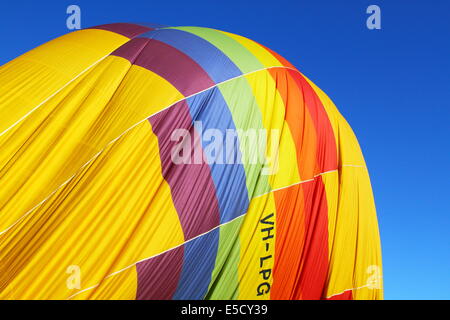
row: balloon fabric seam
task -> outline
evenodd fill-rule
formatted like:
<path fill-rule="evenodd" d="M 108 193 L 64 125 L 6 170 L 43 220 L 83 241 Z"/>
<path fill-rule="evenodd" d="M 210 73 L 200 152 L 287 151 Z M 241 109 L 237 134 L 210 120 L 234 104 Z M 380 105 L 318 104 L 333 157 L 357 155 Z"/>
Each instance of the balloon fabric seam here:
<path fill-rule="evenodd" d="M 152 114 L 137 122 L 124 131 L 115 138 L 109 142 L 99 151 L 91 158 L 79 168 L 75 172 L 74 174 L 61 184 L 40 202 L 33 207 L 4 230 L 0 231 L 0 235 L 4 234 L 38 207 L 45 203 L 48 199 L 64 186 L 70 182 L 81 171 L 90 163 L 103 153 L 108 147 L 117 141 L 127 133 L 142 123 L 146 121 L 150 118 L 178 104 L 178 103 L 202 93 L 212 89 L 224 83 L 244 77 L 251 74 L 267 70 L 276 68 L 283 69 L 288 69 L 297 72 L 301 74 L 300 71 L 294 69 L 289 67 L 281 66 L 273 66 L 269 67 L 256 70 L 225 80 L 207 88 L 185 97 L 178 100 L 166 107 Z M 50 97 L 33 109 L 35 110 L 51 97 Z M 55 92 L 52 96 L 53 96 L 57 93 Z M 30 111 L 28 115 L 32 114 Z M 61 88 L 58 92 L 63 89 Z M 68 85 L 69 83 L 65 84 Z"/>

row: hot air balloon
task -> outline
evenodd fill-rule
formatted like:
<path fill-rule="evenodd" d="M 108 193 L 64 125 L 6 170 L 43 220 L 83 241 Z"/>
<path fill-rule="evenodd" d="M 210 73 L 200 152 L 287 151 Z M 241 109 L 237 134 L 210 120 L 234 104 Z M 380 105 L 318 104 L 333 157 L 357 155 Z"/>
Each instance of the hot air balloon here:
<path fill-rule="evenodd" d="M 72 32 L 42 45 L 2 66 L 0 75 L 0 299 L 382 299 L 381 252 L 376 213 L 368 172 L 356 137 L 331 100 L 312 82 L 281 56 L 260 44 L 241 36 L 208 28 L 115 23 Z"/>

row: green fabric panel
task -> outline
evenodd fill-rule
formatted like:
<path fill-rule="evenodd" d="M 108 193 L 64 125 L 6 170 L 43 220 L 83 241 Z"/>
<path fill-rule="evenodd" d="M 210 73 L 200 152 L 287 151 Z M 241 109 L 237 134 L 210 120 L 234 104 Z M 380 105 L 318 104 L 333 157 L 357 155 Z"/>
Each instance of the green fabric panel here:
<path fill-rule="evenodd" d="M 220 230 L 219 242 L 215 265 L 212 273 L 210 285 L 205 299 L 210 299 L 214 300 L 221 299 L 237 299 L 239 286 L 238 279 L 238 266 L 240 258 L 240 253 L 239 234 L 244 215 L 219 228 Z"/>
<path fill-rule="evenodd" d="M 182 30 L 196 35 L 206 40 L 216 47 L 229 57 L 232 62 L 240 69 L 242 73 L 246 73 L 265 68 L 254 55 L 238 42 L 225 34 L 213 29 L 197 27 L 174 27 L 173 29 Z"/>
<path fill-rule="evenodd" d="M 227 104 L 232 116 L 236 129 L 244 131 L 242 135 L 238 130 L 241 153 L 247 150 L 250 157 L 257 152 L 257 148 L 245 148 L 245 142 L 249 140 L 242 136 L 250 129 L 264 130 L 261 113 L 248 81 L 245 77 L 240 77 L 223 83 L 218 86 Z M 260 160 L 256 163 L 250 163 L 243 160 L 243 165 L 246 175 L 246 184 L 250 201 L 254 197 L 271 191 L 267 176 L 260 175 L 263 164 Z"/>

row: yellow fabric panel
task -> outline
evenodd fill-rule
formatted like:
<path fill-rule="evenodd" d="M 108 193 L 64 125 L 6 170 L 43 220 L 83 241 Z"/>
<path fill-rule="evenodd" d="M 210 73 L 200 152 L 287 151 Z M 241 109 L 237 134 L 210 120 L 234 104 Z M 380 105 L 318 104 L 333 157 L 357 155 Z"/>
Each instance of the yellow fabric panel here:
<path fill-rule="evenodd" d="M 348 207 L 355 203 L 356 197 L 352 194 L 357 184 L 349 188 L 340 178 L 345 179 L 345 183 L 351 182 L 348 176 L 341 176 L 337 171 L 321 175 L 325 186 L 328 207 L 329 253 L 330 269 L 328 275 L 327 297 L 355 287 L 353 281 L 357 234 L 358 233 L 357 226 L 358 212 L 350 209 L 355 209 Z"/>
<path fill-rule="evenodd" d="M 328 233 L 329 261 L 331 260 L 331 256 L 333 251 L 333 246 L 336 234 L 336 230 L 338 214 L 339 197 L 340 185 L 340 175 L 339 171 L 333 171 L 321 175 L 323 183 L 325 188 L 328 212 Z M 349 281 L 345 283 L 350 284 Z"/>
<path fill-rule="evenodd" d="M 299 182 L 300 178 L 298 170 L 295 144 L 291 134 L 289 126 L 285 120 L 285 108 L 284 103 L 276 87 L 276 83 L 268 71 L 264 70 L 251 74 L 245 76 L 251 88 L 261 112 L 262 116 L 263 125 L 267 133 L 267 147 L 266 154 L 273 174 L 268 178 L 272 189 L 276 189 L 288 186 Z M 278 133 L 272 133 L 273 130 Z"/>
<path fill-rule="evenodd" d="M 335 295 L 349 289 L 353 289 L 353 299 L 382 299 L 381 256 L 377 220 L 369 182 L 366 169 L 359 167 L 343 167 L 340 173 L 334 172 L 323 175 L 327 196 L 329 213 L 330 266 L 327 296 Z M 339 200 L 336 209 L 336 196 Z M 374 283 L 375 279 L 379 283 Z"/>
<path fill-rule="evenodd" d="M 0 164 L 8 163 L 5 172 L 0 179 L 3 186 L 0 191 L 0 198 L 7 203 L 1 203 L 0 218 L 0 232 L 6 229 L 24 214 L 47 196 L 74 173 L 108 142 L 117 136 L 110 137 L 109 141 L 103 141 L 99 144 L 90 144 L 86 136 L 94 128 L 100 131 L 96 125 L 97 120 L 105 112 L 104 107 L 111 98 L 119 85 L 121 79 L 126 73 L 130 65 L 120 60 L 111 57 L 101 63 L 86 77 L 78 84 L 69 86 L 53 99 L 49 101 L 17 126 L 17 130 L 12 130 L 0 138 L 0 144 L 2 151 L 0 158 Z"/>
<path fill-rule="evenodd" d="M 359 144 L 351 128 L 329 97 L 309 80 L 308 80 L 319 97 L 327 113 L 331 123 L 336 141 L 339 163 L 339 172 L 333 172 L 323 175 L 326 190 L 328 206 L 329 251 L 330 265 L 327 296 L 335 295 L 353 288 L 353 299 L 383 299 L 381 249 L 375 205 L 369 176 Z"/>
<path fill-rule="evenodd" d="M 169 186 L 162 177 L 159 156 L 158 142 L 156 136 L 152 134 L 150 122 L 146 121 L 133 129 L 109 147 L 94 161 L 55 194 L 9 231 L 0 236 L 0 261 L 2 261 L 2 272 L 0 276 L 0 298 L 5 297 L 20 299 L 67 299 L 79 290 L 67 288 L 67 280 L 69 276 L 66 271 L 69 266 L 79 266 L 81 273 L 81 290 L 100 284 L 93 289 L 92 297 L 101 298 L 110 298 L 107 288 L 123 286 L 118 280 L 101 281 L 106 278 L 119 277 L 123 279 L 124 293 L 129 295 L 131 276 L 121 276 L 121 271 L 112 277 L 108 276 L 125 268 L 132 266 L 138 261 L 155 255 L 183 243 L 184 237 L 176 210 L 173 205 Z"/>
<path fill-rule="evenodd" d="M 360 289 L 354 290 L 353 295 L 354 299 L 383 299 L 383 289 L 382 266 L 381 250 L 379 230 L 372 190 L 368 173 L 367 168 L 349 167 L 345 167 L 342 171 L 353 171 L 357 178 L 355 179 L 359 182 L 358 197 L 358 212 L 360 213 L 358 221 L 358 234 L 355 265 L 355 287 Z M 368 287 L 362 288 L 364 286 Z"/>
<path fill-rule="evenodd" d="M 274 262 L 276 221 L 276 210 L 274 197 L 272 191 L 270 193 L 254 198 L 251 202 L 243 223 L 239 234 L 241 254 L 238 268 L 239 272 L 239 295 L 238 299 L 270 299 L 270 287 L 264 283 L 272 285 L 273 281 L 272 275 Z M 271 231 L 264 231 L 262 230 L 270 227 Z M 267 223 L 263 223 L 261 219 L 274 224 Z M 261 270 L 266 270 L 263 274 Z M 259 296 L 258 291 L 262 293 Z M 269 239 L 263 240 L 265 238 Z"/>
<path fill-rule="evenodd" d="M 112 107 L 117 108 L 118 116 L 110 119 L 110 121 L 117 121 L 124 118 L 128 125 L 136 122 L 165 109 L 185 97 L 172 85 L 168 81 L 156 74 L 142 67 L 133 64 L 127 74 L 122 81 L 121 85 L 107 107 Z M 120 57 L 113 57 L 120 60 L 129 61 Z"/>
<path fill-rule="evenodd" d="M 338 138 L 338 134 L 337 136 L 339 126 L 340 118 L 342 118 L 340 113 L 334 104 L 328 96 L 316 85 L 307 77 L 303 73 L 302 75 L 310 85 L 313 89 L 319 98 L 322 103 L 332 127 L 334 133 L 336 144 L 336 150 L 339 156 L 339 147 L 340 149 Z"/>
<path fill-rule="evenodd" d="M 239 43 L 254 55 L 261 63 L 264 67 L 283 66 L 272 54 L 259 44 L 254 41 L 239 35 L 234 34 L 222 31 L 220 31 L 230 37 Z"/>
<path fill-rule="evenodd" d="M 0 135 L 0 146 L 1 150 L 0 155 L 0 166 L 3 167 L 7 166 L 12 160 L 14 155 L 16 158 L 22 152 L 21 148 L 24 148 L 34 140 L 39 132 L 42 123 L 47 122 L 56 115 L 59 109 L 58 107 L 68 95 L 70 91 L 77 87 L 80 83 L 89 73 L 85 73 L 73 82 L 62 91 L 41 107 L 21 122 L 20 122 L 2 135 Z"/>
<path fill-rule="evenodd" d="M 340 165 L 349 164 L 360 166 L 365 166 L 365 162 L 358 142 L 352 130 L 343 116 L 342 116 L 333 102 L 325 93 L 310 80 L 303 75 L 319 97 L 327 114 L 333 130 L 336 142 L 339 162 Z"/>
<path fill-rule="evenodd" d="M 80 294 L 73 297 L 72 300 L 107 300 L 136 300 L 137 284 L 137 272 L 134 266 L 118 274 L 104 280 L 100 286 L 94 290 L 87 290 Z"/>
<path fill-rule="evenodd" d="M 22 122 L 15 129 L 0 137 L 0 145 L 2 149 L 0 164 L 7 164 L 4 175 L 0 177 L 1 184 L 0 197 L 5 203 L 0 203 L 0 233 L 6 230 L 25 214 L 79 170 L 84 165 L 97 153 L 135 124 L 146 119 L 150 115 L 171 104 L 182 97 L 180 93 L 164 79 L 146 69 L 131 65 L 126 59 L 110 56 L 99 64 L 82 80 L 77 84 L 70 85 Z M 159 95 L 151 94 L 158 91 Z"/>
<path fill-rule="evenodd" d="M 373 272 L 368 269 L 366 273 L 366 275 L 369 279 L 372 277 L 376 277 L 380 280 L 380 284 L 376 290 L 377 287 L 363 287 L 353 290 L 353 299 L 356 300 L 382 300 L 384 299 L 382 275 L 380 271 L 378 275 L 373 274 L 370 272 Z M 371 274 L 373 275 L 369 276 Z"/>
<path fill-rule="evenodd" d="M 70 33 L 46 43 L 3 65 L 0 70 L 0 134 L 30 111 L 94 64 L 98 62 L 130 39 L 118 34 L 101 30 L 87 29 Z"/>

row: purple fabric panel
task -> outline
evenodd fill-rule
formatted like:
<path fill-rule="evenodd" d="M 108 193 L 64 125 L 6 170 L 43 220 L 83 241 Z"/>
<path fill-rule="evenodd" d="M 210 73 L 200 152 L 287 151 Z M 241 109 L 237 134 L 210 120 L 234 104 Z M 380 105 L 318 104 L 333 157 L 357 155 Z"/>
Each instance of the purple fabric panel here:
<path fill-rule="evenodd" d="M 120 34 L 129 38 L 133 38 L 142 34 L 149 31 L 153 30 L 153 28 L 148 27 L 135 24 L 125 23 L 114 23 L 110 24 L 107 24 L 95 26 L 90 28 L 91 29 L 98 29 L 105 30 L 113 32 Z"/>
<path fill-rule="evenodd" d="M 128 60 L 133 64 L 134 63 L 136 59 L 145 47 L 150 40 L 146 38 L 136 38 L 129 41 L 121 46 L 113 52 L 112 51 L 111 55 L 118 56 L 124 58 Z"/>
<path fill-rule="evenodd" d="M 112 53 L 112 55 L 119 56 L 129 60 L 133 64 L 141 66 L 159 75 L 170 83 L 185 96 L 191 95 L 214 85 L 213 81 L 201 66 L 184 53 L 169 45 L 157 40 L 142 37 L 133 39 L 120 47 Z"/>
<path fill-rule="evenodd" d="M 139 262 L 136 266 L 138 280 L 136 298 L 138 300 L 167 300 L 172 299 L 173 295 L 177 288 L 182 269 L 184 250 L 183 245 L 150 259 L 142 262 Z"/>
<path fill-rule="evenodd" d="M 205 71 L 193 60 L 188 56 L 175 48 L 167 44 L 157 40 L 151 39 L 136 59 L 135 64 L 152 71 L 168 81 L 181 92 L 184 96 L 188 96 L 202 90 L 214 85 L 214 83 Z"/>
<path fill-rule="evenodd" d="M 194 153 L 203 157 L 202 145 L 198 134 L 193 126 L 188 106 L 185 101 L 181 101 L 172 107 L 163 111 L 156 115 L 149 118 L 153 131 L 158 137 L 162 170 L 163 175 L 170 187 L 174 204 L 179 216 L 180 220 L 186 240 L 210 230 L 220 223 L 220 218 L 218 202 L 215 187 L 212 179 L 209 165 L 202 160 L 198 165 L 193 162 L 195 157 Z M 189 131 L 190 137 L 183 140 L 183 142 L 192 146 L 186 154 L 190 154 L 191 163 L 184 163 L 176 164 L 172 159 L 171 155 L 175 147 L 181 143 L 178 141 L 172 141 L 171 136 L 175 129 L 184 129 Z"/>

